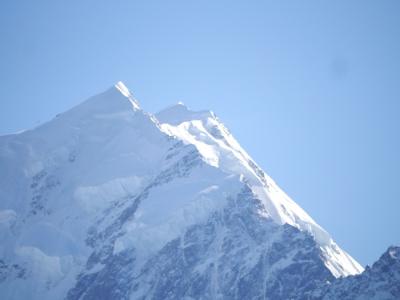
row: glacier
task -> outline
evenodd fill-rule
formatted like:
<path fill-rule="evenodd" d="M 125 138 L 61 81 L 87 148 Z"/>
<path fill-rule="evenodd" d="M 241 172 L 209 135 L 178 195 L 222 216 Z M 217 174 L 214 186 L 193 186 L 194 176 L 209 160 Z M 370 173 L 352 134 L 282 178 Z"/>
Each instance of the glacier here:
<path fill-rule="evenodd" d="M 335 299 L 343 285 L 368 273 L 348 254 L 254 162 L 212 111 L 191 111 L 181 102 L 154 115 L 143 111 L 134 96 L 121 81 L 114 86 L 51 120 L 31 130 L 0 137 L 0 294 L 2 299 Z"/>

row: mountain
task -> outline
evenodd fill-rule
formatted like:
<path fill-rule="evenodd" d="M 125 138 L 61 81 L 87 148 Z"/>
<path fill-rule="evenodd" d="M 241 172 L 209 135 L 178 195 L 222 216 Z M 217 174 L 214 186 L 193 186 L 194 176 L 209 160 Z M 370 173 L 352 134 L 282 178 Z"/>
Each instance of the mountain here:
<path fill-rule="evenodd" d="M 387 278 L 368 275 L 374 267 L 363 272 L 363 268 L 334 242 L 328 233 L 280 189 L 277 185 L 249 156 L 212 111 L 192 112 L 180 102 L 154 115 L 144 112 L 128 89 L 121 83 L 32 130 L 0 137 L 0 292 L 2 299 L 307 299 L 336 297 L 343 288 L 352 289 L 353 282 L 378 281 L 391 284 Z M 379 269 L 374 274 L 386 271 Z"/>
<path fill-rule="evenodd" d="M 375 300 L 396 299 L 400 299 L 400 247 L 392 246 L 381 256 L 379 260 L 372 265 L 372 267 L 367 267 L 363 273 L 355 276 L 350 276 L 345 278 L 341 278 L 322 288 L 316 292 L 314 294 L 315 299 L 332 300 L 336 299 L 351 300 L 357 300 L 368 299 Z"/>

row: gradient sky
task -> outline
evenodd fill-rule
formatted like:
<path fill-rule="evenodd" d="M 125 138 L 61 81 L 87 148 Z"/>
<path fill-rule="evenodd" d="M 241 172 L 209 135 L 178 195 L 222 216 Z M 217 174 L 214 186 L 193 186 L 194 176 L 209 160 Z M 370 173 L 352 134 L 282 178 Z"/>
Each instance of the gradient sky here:
<path fill-rule="evenodd" d="M 145 110 L 154 112 L 181 100 L 192 109 L 212 109 L 233 133 L 242 145 L 266 172 L 323 227 L 328 230 L 339 244 L 364 265 L 374 262 L 389 245 L 400 243 L 400 1 L 100 1 L 0 1 L 0 135 L 32 127 L 51 118 L 121 80 L 131 89 Z"/>

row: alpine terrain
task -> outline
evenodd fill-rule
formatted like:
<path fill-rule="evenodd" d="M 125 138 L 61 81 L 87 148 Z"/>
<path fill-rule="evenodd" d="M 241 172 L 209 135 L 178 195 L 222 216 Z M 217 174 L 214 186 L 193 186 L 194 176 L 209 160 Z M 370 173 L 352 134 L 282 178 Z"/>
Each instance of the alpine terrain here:
<path fill-rule="evenodd" d="M 93 97 L 35 129 L 0 137 L 0 299 L 279 299 L 400 299 L 400 248 L 392 247 L 372 266 L 365 270 L 333 241 L 329 234 L 279 188 L 276 183 L 257 166 L 212 111 L 193 112 L 179 102 L 155 115 L 144 112 L 127 88 L 120 82 L 102 94 Z"/>

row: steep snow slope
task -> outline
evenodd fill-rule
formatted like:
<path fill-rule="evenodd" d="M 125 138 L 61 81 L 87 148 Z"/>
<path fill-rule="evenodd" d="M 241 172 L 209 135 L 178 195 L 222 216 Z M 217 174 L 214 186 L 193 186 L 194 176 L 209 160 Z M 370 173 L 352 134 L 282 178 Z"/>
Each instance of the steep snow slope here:
<path fill-rule="evenodd" d="M 332 241 L 329 235 L 277 186 L 254 162 L 212 112 L 192 112 L 180 103 L 153 116 L 143 112 L 129 91 L 121 82 L 106 92 L 92 98 L 39 127 L 19 134 L 0 137 L 0 294 L 6 299 L 140 299 L 175 299 L 187 297 L 207 299 L 250 299 L 259 297 L 270 299 L 298 299 L 324 282 L 342 276 L 361 273 L 362 268 Z"/>
<path fill-rule="evenodd" d="M 159 171 L 166 150 L 172 144 L 167 136 L 161 132 L 152 118 L 140 110 L 132 98 L 113 87 L 104 93 L 94 97 L 36 129 L 19 134 L 1 137 L 0 144 L 0 175 L 2 182 L 0 187 L 1 205 L 0 215 L 7 215 L 7 223 L 1 227 L 6 239 L 0 246 L 1 259 L 8 265 L 16 264 L 25 274 L 17 280 L 8 282 L 9 287 L 0 294 L 5 295 L 11 294 L 6 298 L 23 298 L 25 292 L 29 295 L 33 286 L 39 299 L 49 292 L 60 289 L 65 293 L 74 280 L 76 274 L 92 250 L 85 242 L 88 230 L 106 209 L 116 205 L 116 201 L 134 195 Z M 51 293 L 49 298 L 54 298 Z"/>
<path fill-rule="evenodd" d="M 279 224 L 289 224 L 309 233 L 313 236 L 322 249 L 326 265 L 335 277 L 344 276 L 360 273 L 363 268 L 335 244 L 327 232 L 318 225 L 307 213 L 285 194 L 269 176 L 262 171 L 243 149 L 222 123 L 218 119 L 212 111 L 193 112 L 187 109 L 181 102 L 175 105 L 155 115 L 161 123 L 162 130 L 169 134 L 178 138 L 187 144 L 195 145 L 198 150 L 209 164 L 221 169 L 225 172 L 243 176 L 243 180 L 248 183 L 256 197 L 261 201 L 266 209 L 266 217 L 270 217 Z"/>

